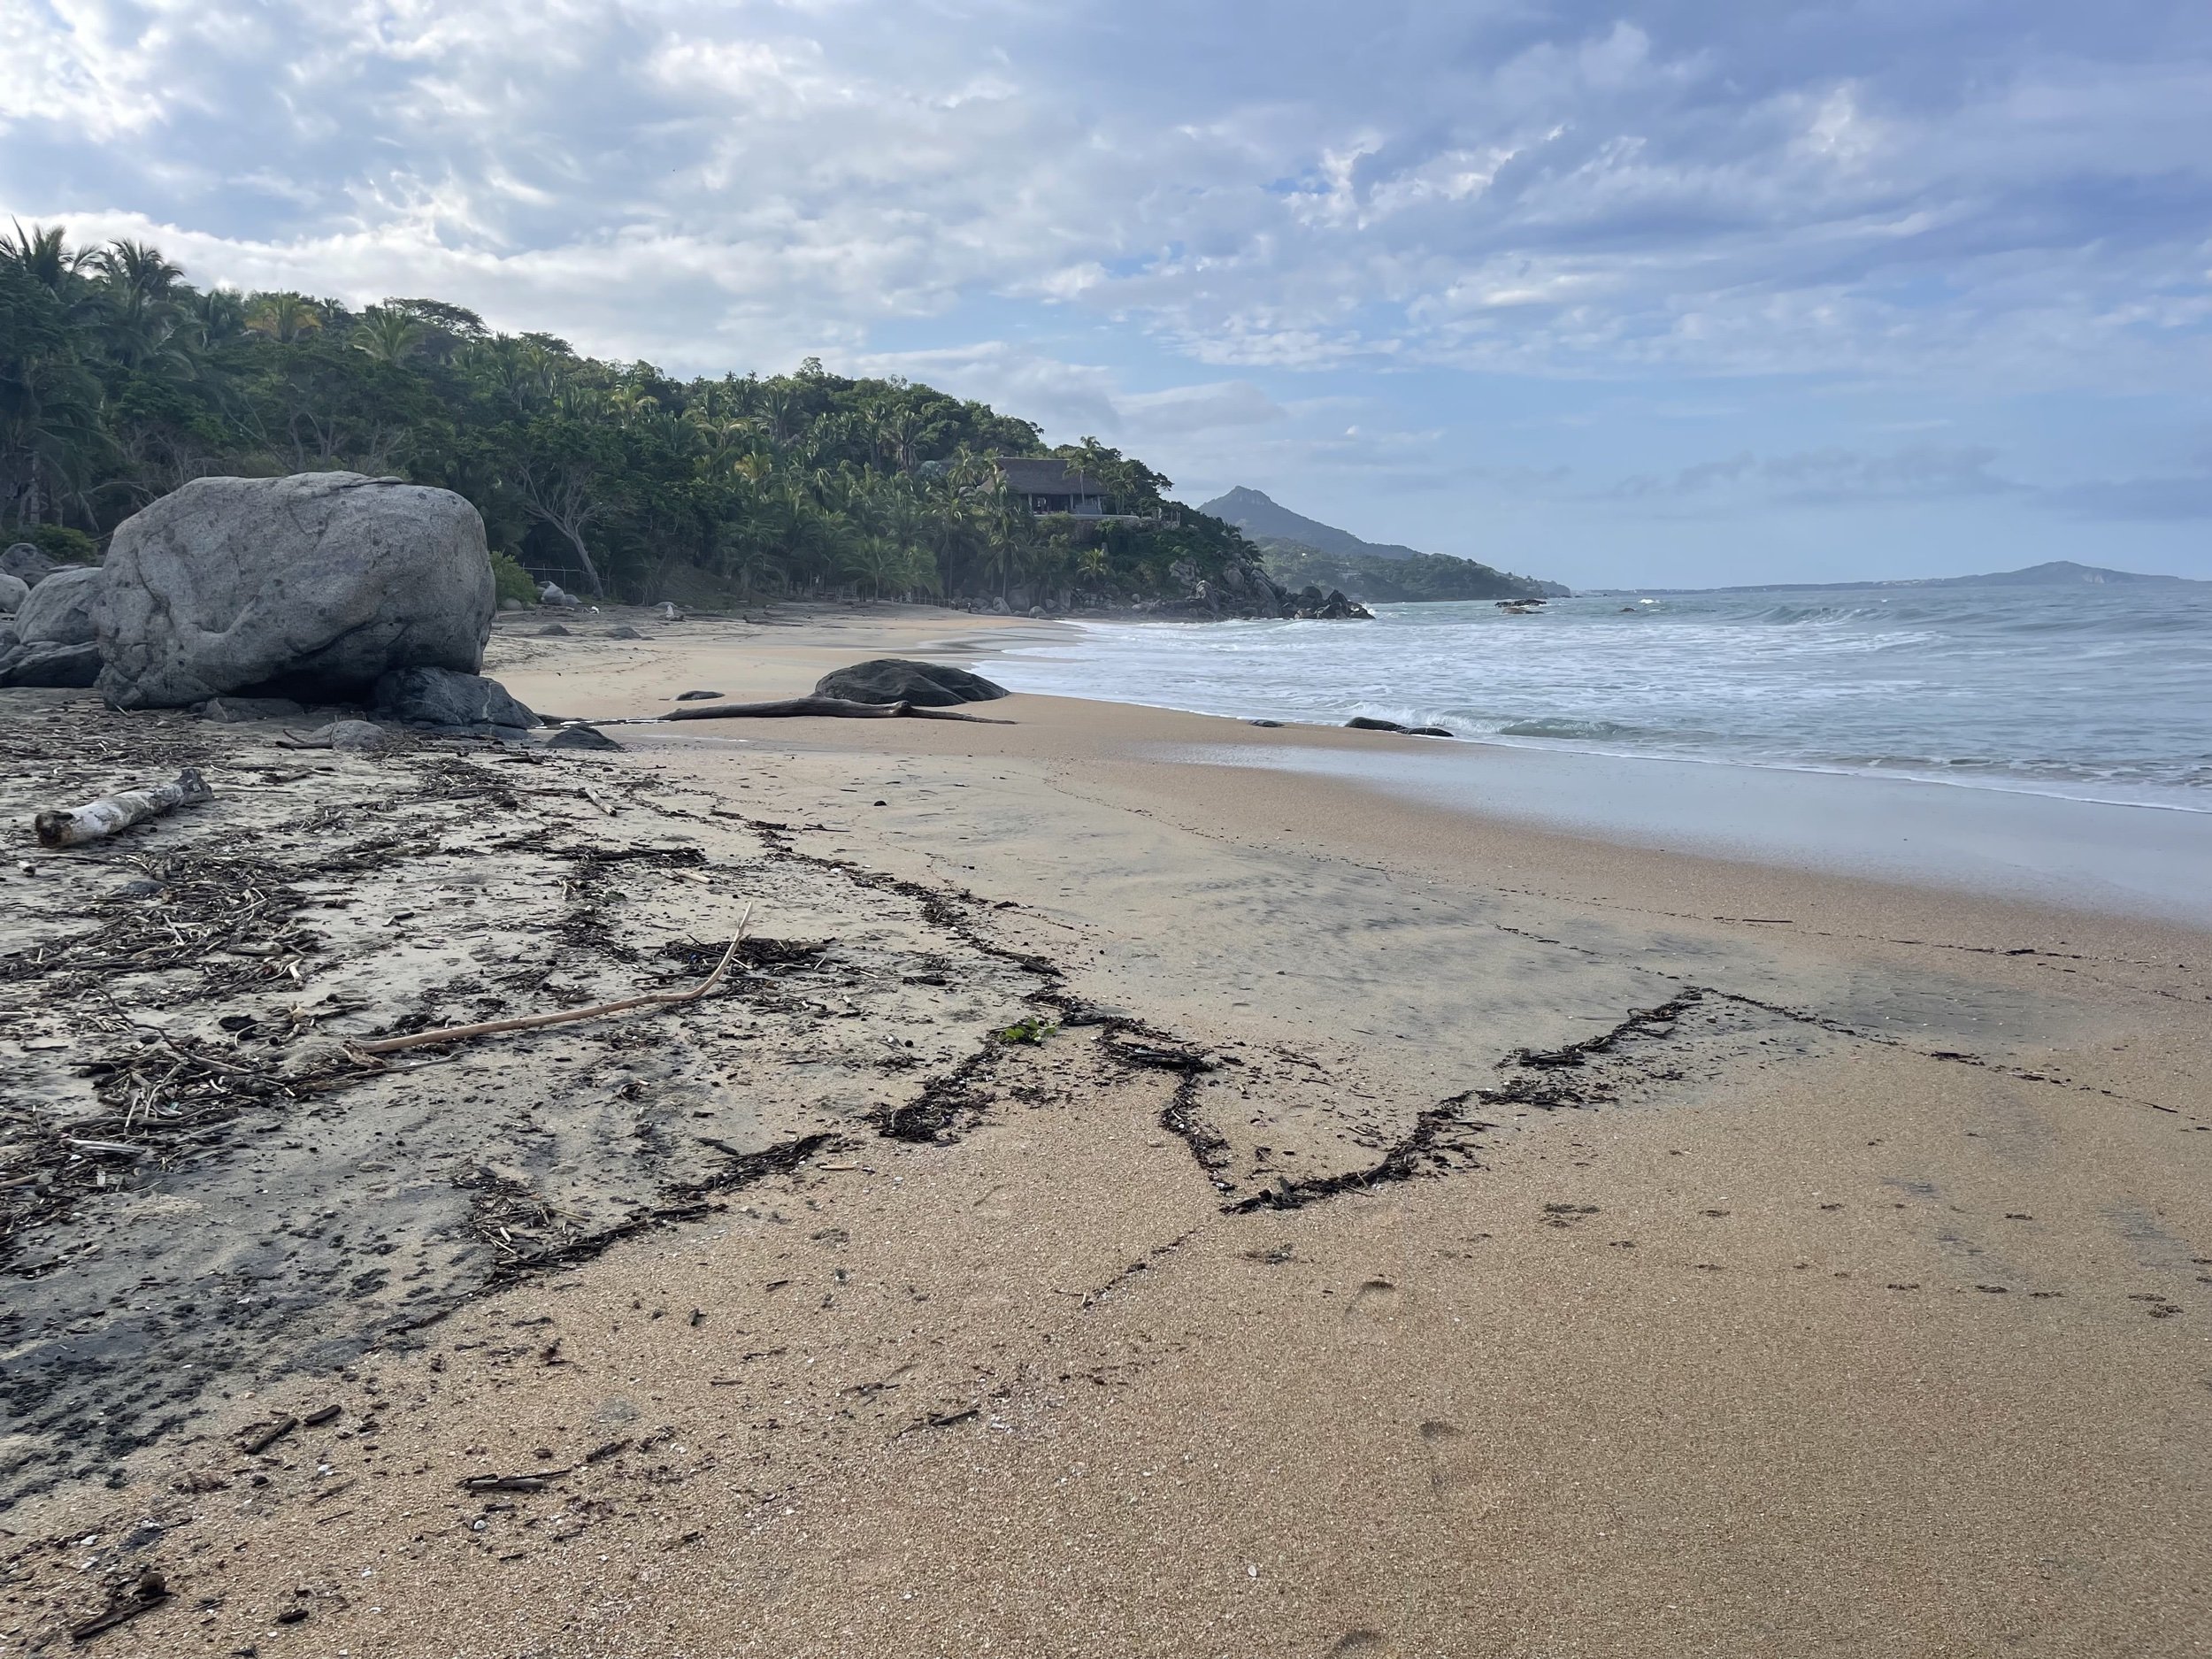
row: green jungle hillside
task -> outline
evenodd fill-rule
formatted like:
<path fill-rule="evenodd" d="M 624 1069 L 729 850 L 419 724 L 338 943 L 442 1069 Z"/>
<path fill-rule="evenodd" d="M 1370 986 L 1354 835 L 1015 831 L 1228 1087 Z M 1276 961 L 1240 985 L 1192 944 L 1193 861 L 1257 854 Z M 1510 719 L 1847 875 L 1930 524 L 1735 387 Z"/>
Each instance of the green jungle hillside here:
<path fill-rule="evenodd" d="M 299 294 L 196 288 L 155 248 L 128 242 L 72 248 L 59 228 L 0 233 L 0 541 L 33 540 L 58 556 L 90 559 L 121 519 L 191 478 L 338 469 L 396 476 L 460 492 L 480 510 L 506 593 L 527 594 L 523 571 L 576 591 L 632 599 L 840 594 L 1078 604 L 1167 595 L 1257 554 L 1232 526 L 1166 500 L 1170 480 L 1096 441 L 1048 449 L 1033 423 L 902 380 L 849 380 L 809 359 L 795 373 L 674 380 L 649 364 L 596 361 L 549 334 L 497 334 L 468 309 L 431 299 L 392 299 L 360 311 Z M 994 457 L 1062 457 L 1103 486 L 1108 519 L 1034 513 L 1005 489 Z"/>

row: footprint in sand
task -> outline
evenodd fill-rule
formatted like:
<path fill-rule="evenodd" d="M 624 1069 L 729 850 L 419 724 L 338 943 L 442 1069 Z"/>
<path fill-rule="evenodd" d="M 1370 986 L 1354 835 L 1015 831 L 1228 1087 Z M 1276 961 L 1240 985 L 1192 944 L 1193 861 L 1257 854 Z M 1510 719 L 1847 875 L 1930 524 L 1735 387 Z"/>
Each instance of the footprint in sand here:
<path fill-rule="evenodd" d="M 1371 1279 L 1363 1282 L 1353 1295 L 1344 1315 L 1356 1340 L 1372 1340 L 1396 1322 L 1403 1298 L 1398 1287 L 1386 1279 Z"/>
<path fill-rule="evenodd" d="M 1473 1448 L 1465 1432 L 1449 1421 L 1431 1420 L 1421 1423 L 1419 1432 L 1428 1456 L 1432 1489 L 1441 1497 L 1472 1485 L 1476 1478 Z"/>
<path fill-rule="evenodd" d="M 1337 1639 L 1326 1650 L 1328 1659 L 1382 1659 L 1388 1650 L 1386 1640 L 1379 1632 L 1363 1628 L 1348 1632 Z"/>

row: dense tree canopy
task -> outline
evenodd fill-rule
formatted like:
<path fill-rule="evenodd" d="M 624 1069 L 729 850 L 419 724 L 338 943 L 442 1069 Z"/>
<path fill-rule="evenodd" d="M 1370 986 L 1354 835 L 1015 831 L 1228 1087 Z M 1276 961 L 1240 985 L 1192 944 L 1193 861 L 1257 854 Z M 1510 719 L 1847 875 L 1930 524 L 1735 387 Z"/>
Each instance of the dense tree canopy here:
<path fill-rule="evenodd" d="M 72 249 L 60 229 L 0 232 L 0 534 L 104 534 L 146 503 L 197 476 L 343 469 L 403 476 L 462 493 L 482 512 L 493 549 L 566 587 L 648 601 L 707 584 L 749 592 L 1138 596 L 1166 590 L 1176 564 L 1206 575 L 1247 548 L 1234 529 L 1164 500 L 1169 480 L 1093 440 L 1048 451 L 1035 425 L 902 380 L 847 380 L 809 358 L 795 374 L 674 380 L 648 364 L 598 362 L 549 334 L 497 334 L 468 310 L 436 300 L 394 298 L 360 311 L 297 293 L 196 289 L 156 248 L 127 242 Z M 1004 488 L 993 457 L 1062 456 L 1108 486 L 1113 520 L 1033 514 Z"/>

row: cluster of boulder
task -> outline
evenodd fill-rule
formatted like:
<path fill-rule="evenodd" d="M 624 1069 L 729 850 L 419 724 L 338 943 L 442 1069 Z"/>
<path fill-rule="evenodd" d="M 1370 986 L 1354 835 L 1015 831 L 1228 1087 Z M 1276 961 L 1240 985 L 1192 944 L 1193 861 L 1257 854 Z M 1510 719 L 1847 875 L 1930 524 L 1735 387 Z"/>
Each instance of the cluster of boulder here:
<path fill-rule="evenodd" d="M 24 592 L 0 586 L 0 606 L 14 613 L 0 625 L 0 686 L 94 687 L 116 709 L 195 708 L 217 718 L 297 718 L 316 708 L 334 712 L 364 710 L 398 725 L 518 735 L 539 719 L 480 671 L 496 604 L 482 520 L 470 503 L 452 492 L 342 472 L 269 479 L 210 478 L 195 480 L 154 503 L 116 529 L 104 566 L 56 568 L 27 543 L 0 553 L 0 567 Z"/>

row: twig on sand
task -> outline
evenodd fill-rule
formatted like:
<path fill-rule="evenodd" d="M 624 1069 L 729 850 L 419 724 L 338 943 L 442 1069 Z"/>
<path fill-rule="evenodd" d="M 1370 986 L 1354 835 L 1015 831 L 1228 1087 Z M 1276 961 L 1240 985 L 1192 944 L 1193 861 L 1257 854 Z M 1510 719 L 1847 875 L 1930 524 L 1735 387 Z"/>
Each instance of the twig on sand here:
<path fill-rule="evenodd" d="M 508 1032 L 534 1029 L 599 1018 L 646 1007 L 680 1004 L 699 1000 L 718 987 L 739 950 L 752 907 L 749 904 L 733 938 L 714 971 L 698 984 L 686 990 L 654 993 L 550 1013 L 482 1022 L 348 1044 L 355 1051 L 372 1056 Z"/>
<path fill-rule="evenodd" d="M 466 1478 L 458 1483 L 460 1490 L 470 1493 L 499 1492 L 526 1493 L 541 1491 L 552 1481 L 571 1471 L 563 1468 L 522 1475 L 481 1475 Z"/>
<path fill-rule="evenodd" d="M 300 1426 L 301 1420 L 296 1414 L 287 1414 L 275 1422 L 251 1432 L 242 1443 L 241 1449 L 246 1455 L 257 1455 L 266 1451 L 279 1440 Z"/>
<path fill-rule="evenodd" d="M 124 1596 L 103 1612 L 72 1627 L 70 1633 L 73 1640 L 81 1642 L 117 1626 L 166 1601 L 171 1594 L 162 1573 L 149 1568 L 139 1575 Z"/>
<path fill-rule="evenodd" d="M 864 718 L 907 718 L 1010 725 L 1015 722 L 972 715 L 949 709 L 918 706 L 904 701 L 878 704 L 818 695 L 810 695 L 782 700 L 748 703 L 700 704 L 673 709 L 657 718 L 663 721 L 751 718 L 824 717 Z"/>
<path fill-rule="evenodd" d="M 122 792 L 94 801 L 80 808 L 47 810 L 35 815 L 35 828 L 41 844 L 50 849 L 71 847 L 110 837 L 130 826 L 183 807 L 211 800 L 213 793 L 196 768 L 186 767 L 174 782 Z"/>

